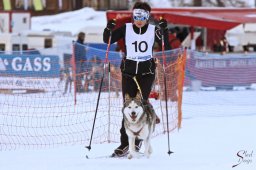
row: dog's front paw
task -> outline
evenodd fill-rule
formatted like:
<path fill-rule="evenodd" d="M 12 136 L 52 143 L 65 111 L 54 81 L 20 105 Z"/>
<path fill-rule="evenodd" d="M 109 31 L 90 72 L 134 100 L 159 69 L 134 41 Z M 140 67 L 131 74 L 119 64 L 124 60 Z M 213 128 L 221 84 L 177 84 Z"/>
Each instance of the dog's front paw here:
<path fill-rule="evenodd" d="M 149 152 L 144 152 L 144 154 L 148 159 L 150 157 L 151 153 Z"/>
<path fill-rule="evenodd" d="M 144 155 L 148 158 L 149 158 L 153 151 L 151 145 L 150 145 L 147 150 L 144 151 Z"/>
<path fill-rule="evenodd" d="M 133 151 L 135 152 L 130 152 L 127 157 L 129 159 L 136 158 L 140 158 L 140 156 L 141 156 L 139 152 Z"/>
<path fill-rule="evenodd" d="M 149 147 L 148 153 L 149 151 L 149 154 L 152 154 L 153 150 L 151 144 Z"/>
<path fill-rule="evenodd" d="M 132 154 L 128 154 L 127 158 L 130 159 L 134 158 L 133 157 L 133 155 Z"/>

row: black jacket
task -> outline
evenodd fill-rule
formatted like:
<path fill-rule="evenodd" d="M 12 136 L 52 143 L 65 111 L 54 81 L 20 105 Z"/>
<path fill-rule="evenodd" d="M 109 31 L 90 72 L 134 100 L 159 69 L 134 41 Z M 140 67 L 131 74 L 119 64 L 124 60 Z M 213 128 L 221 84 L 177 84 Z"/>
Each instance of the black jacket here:
<path fill-rule="evenodd" d="M 122 72 L 127 74 L 134 75 L 141 74 L 139 75 L 148 74 L 153 74 L 155 71 L 155 63 L 154 59 L 142 62 L 138 62 L 124 58 L 122 62 L 120 67 Z M 163 31 L 160 30 L 162 29 L 156 27 L 155 30 L 155 42 L 157 42 L 162 49 L 162 33 L 163 32 L 164 36 L 164 40 L 165 50 L 169 50 L 171 49 L 169 43 L 168 28 Z M 126 24 L 112 31 L 111 44 L 116 42 L 121 39 L 125 40 L 126 28 Z M 147 24 L 141 28 L 138 28 L 134 23 L 133 25 L 133 29 L 135 33 L 140 34 L 144 34 L 148 28 L 148 24 Z M 103 38 L 104 43 L 108 43 L 109 38 L 110 34 L 110 30 L 107 28 L 104 29 Z M 126 55 L 126 46 L 125 48 L 125 57 Z M 152 48 L 152 52 L 153 54 L 153 50 Z"/>

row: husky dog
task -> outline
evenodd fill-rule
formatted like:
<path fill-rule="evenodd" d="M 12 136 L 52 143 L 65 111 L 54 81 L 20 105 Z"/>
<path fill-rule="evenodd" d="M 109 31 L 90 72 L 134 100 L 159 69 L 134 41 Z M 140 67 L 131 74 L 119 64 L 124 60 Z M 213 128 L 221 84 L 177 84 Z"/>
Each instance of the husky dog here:
<path fill-rule="evenodd" d="M 137 151 L 136 153 L 135 146 L 135 140 L 136 138 L 143 139 L 144 143 L 145 150 L 144 152 L 145 156 L 149 157 L 152 152 L 151 141 L 151 136 L 154 131 L 156 122 L 156 116 L 155 112 L 150 111 L 149 107 L 148 105 L 144 105 L 140 95 L 138 92 L 135 98 L 131 98 L 127 93 L 125 96 L 125 101 L 124 106 L 122 110 L 124 117 L 124 124 L 129 140 L 129 150 L 128 159 L 130 159 L 133 157 L 138 157 L 139 155 Z"/>

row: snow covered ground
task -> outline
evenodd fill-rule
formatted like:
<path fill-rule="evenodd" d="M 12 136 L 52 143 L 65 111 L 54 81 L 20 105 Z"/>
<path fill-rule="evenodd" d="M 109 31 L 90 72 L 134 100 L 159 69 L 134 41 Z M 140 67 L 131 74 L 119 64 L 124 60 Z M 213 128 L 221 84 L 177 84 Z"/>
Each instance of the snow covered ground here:
<path fill-rule="evenodd" d="M 92 148 L 90 152 L 83 146 L 64 146 L 50 149 L 5 151 L 0 152 L 0 170 L 83 170 L 81 169 L 95 170 L 109 169 L 113 170 L 148 169 L 153 170 L 157 169 L 166 170 L 172 169 L 177 170 L 250 170 L 256 170 L 256 137 L 255 133 L 256 125 L 256 108 L 255 103 L 256 90 L 242 90 L 238 91 L 203 91 L 193 92 L 185 91 L 183 101 L 183 111 L 184 117 L 181 129 L 170 134 L 170 149 L 175 152 L 169 156 L 167 153 L 168 149 L 167 136 L 165 135 L 158 136 L 153 139 L 153 155 L 148 159 L 143 157 L 138 159 L 133 159 L 97 158 L 111 154 L 114 148 L 118 146 L 118 143 L 92 144 Z M 87 154 L 91 159 L 86 159 Z M 237 165 L 236 167 L 232 168 L 233 165 Z"/>
<path fill-rule="evenodd" d="M 246 90 L 242 91 L 214 91 L 184 92 L 183 105 L 183 112 L 184 116 L 181 130 L 170 133 L 170 149 L 175 152 L 169 156 L 167 153 L 168 150 L 167 135 L 158 136 L 152 140 L 153 154 L 149 159 L 143 157 L 139 159 L 134 159 L 130 160 L 124 159 L 104 158 L 92 159 L 111 154 L 114 148 L 118 146 L 118 143 L 92 144 L 92 148 L 90 152 L 83 146 L 66 146 L 49 149 L 35 150 L 26 150 L 4 151 L 0 151 L 0 169 L 5 170 L 100 170 L 104 169 L 109 170 L 145 170 L 225 170 L 256 170 L 256 137 L 255 133 L 256 125 L 256 90 Z M 105 27 L 106 23 L 105 12 L 96 14 L 89 9 L 83 9 L 78 13 L 72 14 L 75 21 L 68 21 L 70 17 L 66 15 L 50 19 L 47 17 L 37 17 L 32 19 L 32 29 L 37 30 L 50 29 L 56 31 L 70 31 L 74 34 L 82 30 L 85 25 L 93 25 L 97 27 Z M 87 159 L 85 155 L 88 155 L 91 159 Z M 233 165 L 237 165 L 236 167 L 232 168 Z"/>

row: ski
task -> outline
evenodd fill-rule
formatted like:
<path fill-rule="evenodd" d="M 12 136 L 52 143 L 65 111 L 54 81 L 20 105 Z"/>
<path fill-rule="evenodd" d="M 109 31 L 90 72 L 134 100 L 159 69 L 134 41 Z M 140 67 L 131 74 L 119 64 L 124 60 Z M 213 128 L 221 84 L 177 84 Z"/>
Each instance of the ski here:
<path fill-rule="evenodd" d="M 123 156 L 118 156 L 113 154 L 111 155 L 103 155 L 91 157 L 87 155 L 86 156 L 87 159 L 105 159 L 112 158 L 123 159 L 127 158 L 127 155 Z"/>
<path fill-rule="evenodd" d="M 128 153 L 124 155 L 120 156 L 119 156 L 114 153 L 111 155 L 103 155 L 91 157 L 90 158 L 87 154 L 86 157 L 88 159 L 106 159 L 110 158 L 125 159 L 129 159 L 127 157 Z M 139 157 L 138 158 L 144 157 L 144 153 L 139 152 Z"/>

